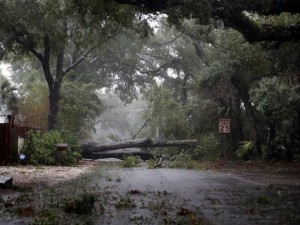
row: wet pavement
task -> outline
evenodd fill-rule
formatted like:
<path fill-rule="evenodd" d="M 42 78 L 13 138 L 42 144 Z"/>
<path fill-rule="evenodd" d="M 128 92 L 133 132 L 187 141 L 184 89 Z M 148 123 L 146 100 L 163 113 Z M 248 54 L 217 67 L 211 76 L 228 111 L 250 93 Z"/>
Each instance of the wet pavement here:
<path fill-rule="evenodd" d="M 190 225 L 205 224 L 236 225 L 299 224 L 300 218 L 299 214 L 300 206 L 300 190 L 298 181 L 292 186 L 276 186 L 243 178 L 236 175 L 205 171 L 199 171 L 161 168 L 155 169 L 148 169 L 144 167 L 134 168 L 115 168 L 107 167 L 97 172 L 87 184 L 86 188 L 99 196 L 99 201 L 96 205 L 96 212 L 89 216 L 89 222 L 79 223 L 78 224 L 93 224 L 116 225 L 137 224 L 146 225 L 175 224 Z M 0 225 L 7 224 L 11 225 L 30 224 L 30 218 L 11 217 L 7 213 L 0 216 Z M 65 221 L 61 224 L 77 224 L 71 221 L 69 223 Z"/>
<path fill-rule="evenodd" d="M 153 204 L 159 205 L 159 200 L 163 198 L 168 199 L 170 205 L 177 207 L 161 207 L 161 211 L 165 210 L 170 211 L 174 210 L 173 217 L 182 208 L 187 209 L 194 213 L 198 218 L 201 218 L 204 224 L 222 224 L 226 225 L 239 224 L 282 224 L 280 217 L 275 211 L 266 212 L 266 210 L 260 209 L 265 207 L 257 204 L 256 200 L 261 198 L 270 194 L 265 184 L 245 179 L 236 175 L 215 173 L 213 172 L 171 169 L 164 168 L 160 169 L 135 168 L 133 169 L 111 170 L 105 175 L 111 179 L 99 180 L 98 184 L 113 193 L 119 192 L 121 196 L 133 190 L 137 190 L 146 194 L 140 197 L 135 197 L 134 202 L 142 201 L 153 202 Z M 150 216 L 151 224 L 164 224 L 159 216 L 152 218 L 150 213 L 140 207 L 137 207 L 129 211 L 122 211 L 112 212 L 110 217 L 103 217 L 99 220 L 100 224 L 120 224 L 120 219 L 125 224 L 130 224 L 130 218 L 135 215 L 145 218 Z M 166 197 L 159 195 L 159 193 L 167 193 Z M 112 182 L 119 177 L 120 182 Z M 140 220 L 141 224 L 148 224 L 147 222 Z"/>

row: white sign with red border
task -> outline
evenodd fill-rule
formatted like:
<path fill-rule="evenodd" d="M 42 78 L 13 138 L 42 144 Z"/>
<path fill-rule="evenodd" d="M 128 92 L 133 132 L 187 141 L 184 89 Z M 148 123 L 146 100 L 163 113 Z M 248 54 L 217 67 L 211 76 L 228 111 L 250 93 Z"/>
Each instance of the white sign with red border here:
<path fill-rule="evenodd" d="M 222 133 L 230 133 L 230 119 L 226 119 L 222 118 L 224 119 L 219 119 L 219 132 Z"/>

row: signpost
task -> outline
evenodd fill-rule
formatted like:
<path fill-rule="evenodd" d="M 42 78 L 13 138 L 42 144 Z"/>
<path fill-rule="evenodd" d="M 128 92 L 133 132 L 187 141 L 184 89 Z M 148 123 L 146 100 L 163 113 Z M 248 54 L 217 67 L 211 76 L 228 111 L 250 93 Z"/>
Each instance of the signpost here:
<path fill-rule="evenodd" d="M 219 119 L 219 132 L 222 133 L 230 133 L 230 119 L 226 119 L 222 118 L 223 119 Z"/>
<path fill-rule="evenodd" d="M 221 141 L 223 148 L 223 157 L 226 159 L 231 159 L 232 157 L 231 158 L 230 142 L 230 135 L 227 134 L 230 134 L 230 119 L 224 118 L 220 119 L 219 120 L 219 132 L 221 137 Z"/>

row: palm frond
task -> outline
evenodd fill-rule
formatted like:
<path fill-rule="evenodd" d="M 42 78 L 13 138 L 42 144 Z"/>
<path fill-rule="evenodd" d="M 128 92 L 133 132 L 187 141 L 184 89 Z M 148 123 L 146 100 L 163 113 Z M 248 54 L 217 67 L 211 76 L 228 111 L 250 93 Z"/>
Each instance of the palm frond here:
<path fill-rule="evenodd" d="M 253 141 L 240 141 L 239 144 L 239 146 L 236 152 L 236 156 L 239 158 L 243 158 L 246 155 L 252 150 L 253 146 Z"/>

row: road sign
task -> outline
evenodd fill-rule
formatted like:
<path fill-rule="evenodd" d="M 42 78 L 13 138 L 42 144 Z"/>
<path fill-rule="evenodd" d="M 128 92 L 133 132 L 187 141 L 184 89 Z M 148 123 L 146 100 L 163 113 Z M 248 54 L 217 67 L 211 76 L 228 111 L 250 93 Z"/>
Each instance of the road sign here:
<path fill-rule="evenodd" d="M 230 133 L 230 119 L 226 119 L 222 118 L 224 119 L 219 119 L 219 132 L 222 133 Z"/>

